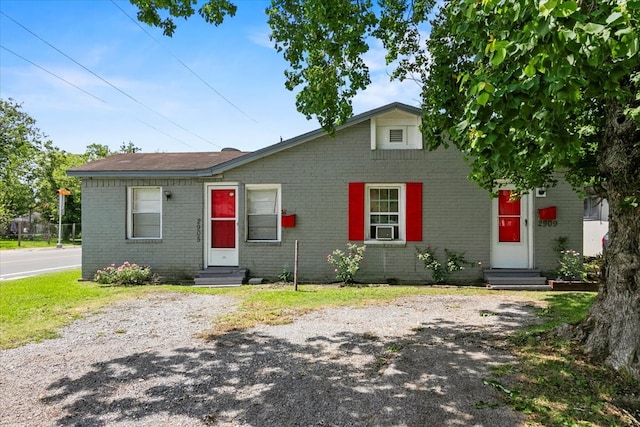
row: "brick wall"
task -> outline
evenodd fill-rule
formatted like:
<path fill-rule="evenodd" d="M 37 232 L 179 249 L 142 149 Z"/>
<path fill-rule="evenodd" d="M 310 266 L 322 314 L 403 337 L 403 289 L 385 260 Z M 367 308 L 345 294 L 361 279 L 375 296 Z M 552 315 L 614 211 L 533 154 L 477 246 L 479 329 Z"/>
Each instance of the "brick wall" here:
<path fill-rule="evenodd" d="M 393 281 L 415 283 L 429 283 L 430 276 L 416 256 L 416 247 L 432 246 L 443 260 L 445 248 L 465 253 L 469 261 L 479 261 L 486 267 L 490 266 L 491 234 L 491 200 L 488 193 L 467 180 L 468 169 L 459 152 L 453 149 L 384 151 L 371 149 L 369 121 L 340 130 L 335 138 L 324 136 L 236 168 L 214 178 L 156 179 L 84 179 L 83 184 L 83 277 L 90 278 L 96 270 L 110 263 L 132 262 L 147 263 L 166 278 L 181 279 L 194 277 L 203 267 L 207 228 L 205 188 L 207 184 L 220 183 L 238 184 L 239 190 L 239 265 L 249 269 L 252 276 L 274 279 L 284 270 L 293 271 L 294 240 L 300 244 L 299 275 L 301 282 L 335 282 L 334 267 L 327 263 L 326 257 L 336 248 L 346 249 L 347 237 L 348 182 L 385 183 L 423 182 L 423 242 L 409 242 L 403 246 L 392 245 L 368 246 L 357 280 L 365 282 Z M 559 186 L 548 190 L 546 198 L 534 198 L 534 210 L 551 205 L 558 206 L 557 226 L 538 225 L 537 217 L 530 219 L 534 228 L 534 266 L 548 272 L 556 268 L 557 259 L 552 250 L 554 238 L 569 235 L 569 247 L 582 248 L 582 202 L 566 183 L 561 182 Z M 246 184 L 281 184 L 283 209 L 296 215 L 296 227 L 282 229 L 282 241 L 275 243 L 245 242 L 244 189 Z M 126 208 L 127 186 L 156 185 L 172 192 L 171 200 L 163 201 L 163 238 L 158 241 L 134 241 L 126 239 Z M 456 273 L 455 282 L 478 281 L 482 273 L 480 267 Z"/>

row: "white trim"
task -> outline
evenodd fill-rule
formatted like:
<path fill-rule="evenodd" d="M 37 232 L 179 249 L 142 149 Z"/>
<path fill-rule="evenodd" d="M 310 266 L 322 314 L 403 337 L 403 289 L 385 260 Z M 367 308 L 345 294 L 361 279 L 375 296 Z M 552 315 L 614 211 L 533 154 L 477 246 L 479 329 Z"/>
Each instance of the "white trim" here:
<path fill-rule="evenodd" d="M 213 183 L 204 183 L 204 193 L 203 220 L 204 224 L 203 229 L 206 236 L 203 240 L 203 244 L 204 268 L 211 266 L 237 266 L 239 263 L 239 235 L 238 231 L 239 215 L 239 184 L 236 182 L 217 182 Z M 236 203 L 235 210 L 236 214 L 235 223 L 236 227 L 235 234 L 235 248 L 228 250 L 232 257 L 231 261 L 227 263 L 213 263 L 210 257 L 211 243 L 211 217 L 210 213 L 211 203 L 211 190 L 218 190 L 231 189 L 235 190 L 236 197 Z"/>
<path fill-rule="evenodd" d="M 365 218 L 365 244 L 374 244 L 379 243 L 390 244 L 397 243 L 404 244 L 406 241 L 406 183 L 365 183 L 365 204 L 364 208 Z M 372 214 L 370 211 L 370 189 L 398 189 L 398 236 L 394 236 L 395 240 L 379 240 L 371 237 L 371 227 L 370 218 Z"/>
<path fill-rule="evenodd" d="M 164 206 L 162 198 L 163 192 L 161 186 L 127 186 L 127 207 L 126 230 L 126 235 L 128 240 L 162 240 L 163 222 L 163 208 Z M 134 216 L 133 207 L 134 203 L 133 196 L 134 190 L 139 189 L 146 189 L 150 190 L 153 189 L 157 190 L 159 203 L 158 210 L 151 210 L 147 212 L 142 211 L 138 211 L 134 213 L 154 213 L 159 215 L 159 231 L 158 236 L 148 237 L 133 237 L 133 214 Z"/>
<path fill-rule="evenodd" d="M 244 193 L 245 201 L 244 217 L 245 225 L 245 235 L 244 237 L 247 242 L 281 242 L 282 238 L 282 227 L 281 220 L 282 216 L 281 199 L 282 195 L 281 184 L 245 184 L 245 189 Z M 276 218 L 277 235 L 275 240 L 266 240 L 262 239 L 258 240 L 254 239 L 249 239 L 249 228 L 248 224 L 249 210 L 248 192 L 252 190 L 261 190 L 259 189 L 270 190 L 274 189 L 277 191 L 276 196 Z"/>
<path fill-rule="evenodd" d="M 423 149 L 422 135 L 419 130 L 420 122 L 420 117 L 405 112 L 397 111 L 393 111 L 370 119 L 370 127 L 371 150 L 391 150 L 414 149 Z M 391 142 L 389 136 L 390 130 L 402 130 L 403 134 L 403 142 Z"/>
<path fill-rule="evenodd" d="M 491 267 L 496 268 L 533 268 L 534 264 L 534 227 L 532 221 L 534 217 L 534 201 L 533 192 L 529 192 L 521 195 L 521 199 L 524 203 L 524 207 L 521 211 L 521 236 L 524 240 L 521 245 L 514 243 L 502 243 L 498 242 L 498 198 L 491 199 L 491 240 L 490 255 Z M 502 182 L 495 190 L 515 190 L 515 186 Z M 521 257 L 517 257 L 519 250 L 521 253 Z"/>

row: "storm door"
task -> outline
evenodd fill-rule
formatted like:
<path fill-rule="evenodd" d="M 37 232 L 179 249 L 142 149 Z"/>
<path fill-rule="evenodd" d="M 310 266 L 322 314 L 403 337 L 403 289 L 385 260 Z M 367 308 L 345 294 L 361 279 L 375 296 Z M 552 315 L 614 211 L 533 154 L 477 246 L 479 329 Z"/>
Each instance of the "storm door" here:
<path fill-rule="evenodd" d="M 515 194 L 512 188 L 504 187 L 499 190 L 499 197 L 492 200 L 492 237 L 491 268 L 530 268 L 530 256 L 529 207 L 531 200 L 531 194 L 523 195 Z"/>
<path fill-rule="evenodd" d="M 207 262 L 208 266 L 238 266 L 238 218 L 237 213 L 238 209 L 237 186 L 208 186 L 208 235 Z"/>

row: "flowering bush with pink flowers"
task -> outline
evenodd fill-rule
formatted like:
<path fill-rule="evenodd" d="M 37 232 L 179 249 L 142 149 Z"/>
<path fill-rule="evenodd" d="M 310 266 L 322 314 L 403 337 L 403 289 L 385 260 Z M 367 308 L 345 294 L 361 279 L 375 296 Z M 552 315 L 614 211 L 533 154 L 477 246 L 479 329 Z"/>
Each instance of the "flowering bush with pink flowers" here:
<path fill-rule="evenodd" d="M 146 265 L 141 265 L 125 261 L 122 265 L 118 266 L 112 263 L 112 264 L 102 269 L 97 270 L 94 276 L 94 281 L 100 284 L 123 285 L 139 285 L 148 284 L 156 282 L 156 277 L 152 274 L 150 266 Z"/>
<path fill-rule="evenodd" d="M 336 278 L 340 281 L 345 284 L 353 283 L 353 278 L 360 268 L 360 264 L 364 257 L 363 255 L 367 246 L 364 245 L 359 247 L 355 244 L 349 244 L 347 246 L 348 251 L 346 253 L 339 249 L 334 250 L 331 254 L 327 255 L 327 261 L 336 267 L 334 270 L 336 274 Z"/>

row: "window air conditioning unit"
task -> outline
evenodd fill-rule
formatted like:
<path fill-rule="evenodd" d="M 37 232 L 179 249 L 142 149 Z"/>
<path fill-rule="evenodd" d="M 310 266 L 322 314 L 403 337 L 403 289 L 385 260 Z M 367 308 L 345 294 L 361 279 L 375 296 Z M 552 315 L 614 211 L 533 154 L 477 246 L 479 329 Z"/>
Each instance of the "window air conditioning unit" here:
<path fill-rule="evenodd" d="M 376 234 L 375 238 L 378 240 L 394 240 L 394 227 L 392 226 L 376 226 L 375 231 L 376 229 Z"/>

